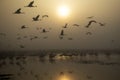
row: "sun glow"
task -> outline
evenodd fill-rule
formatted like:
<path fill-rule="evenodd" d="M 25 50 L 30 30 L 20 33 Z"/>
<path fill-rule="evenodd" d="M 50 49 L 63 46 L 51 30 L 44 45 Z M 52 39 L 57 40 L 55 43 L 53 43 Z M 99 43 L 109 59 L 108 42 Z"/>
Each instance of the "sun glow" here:
<path fill-rule="evenodd" d="M 69 10 L 68 6 L 62 5 L 63 6 L 59 6 L 58 9 L 58 15 L 61 17 L 65 17 L 69 16 L 70 12 L 70 8 Z"/>
<path fill-rule="evenodd" d="M 61 75 L 60 80 L 71 80 L 66 76 L 62 76 Z"/>

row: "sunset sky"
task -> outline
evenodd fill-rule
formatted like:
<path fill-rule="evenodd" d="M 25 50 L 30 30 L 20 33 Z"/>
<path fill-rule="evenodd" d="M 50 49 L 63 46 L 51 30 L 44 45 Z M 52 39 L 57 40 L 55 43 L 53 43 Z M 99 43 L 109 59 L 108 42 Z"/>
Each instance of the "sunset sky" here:
<path fill-rule="evenodd" d="M 26 50 L 47 49 L 120 49 L 120 1 L 118 0 L 34 0 L 34 4 L 33 5 L 38 7 L 25 7 L 33 0 L 1 0 L 0 5 L 0 50 Z M 88 28 L 84 27 L 90 22 L 88 21 L 93 20 L 97 21 L 97 23 L 92 23 L 90 27 Z M 21 8 L 21 12 L 25 13 L 23 14 L 14 14 L 15 11 L 20 8 Z M 36 15 L 40 15 L 39 19 L 42 19 L 39 21 L 33 21 L 32 18 L 38 16 Z M 63 39 L 59 39 L 61 30 L 64 30 L 64 34 Z M 20 27 L 24 25 L 29 28 L 21 29 L 22 28 Z M 49 32 L 43 33 L 42 32 L 43 28 Z M 99 22 L 105 24 L 105 26 L 100 26 Z M 43 15 L 48 15 L 49 17 L 42 18 Z M 67 28 L 63 28 L 64 25 L 68 23 Z M 32 40 L 30 39 L 35 37 L 36 35 L 37 37 L 38 38 Z M 81 26 L 73 26 L 73 24 L 77 24 Z M 89 31 L 91 34 L 86 35 Z M 93 16 L 91 19 L 87 18 L 90 17 Z"/>

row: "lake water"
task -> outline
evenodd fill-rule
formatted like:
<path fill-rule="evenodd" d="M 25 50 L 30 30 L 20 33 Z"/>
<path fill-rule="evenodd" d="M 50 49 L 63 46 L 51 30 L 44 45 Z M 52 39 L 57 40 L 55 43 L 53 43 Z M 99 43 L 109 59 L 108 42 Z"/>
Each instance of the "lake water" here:
<path fill-rule="evenodd" d="M 7 77 L 11 78 L 9 80 L 120 80 L 120 56 L 119 52 L 80 52 L 62 52 L 58 51 L 60 52 L 41 52 L 34 55 L 34 51 L 29 54 L 27 53 L 23 55 L 13 54 L 15 55 L 2 54 L 0 57 L 0 75 L 2 75 L 0 79 L 3 80 L 7 80 L 9 79 L 2 79 L 6 77 Z M 9 75 L 10 74 L 12 75 Z M 5 76 L 6 75 L 8 76 Z"/>

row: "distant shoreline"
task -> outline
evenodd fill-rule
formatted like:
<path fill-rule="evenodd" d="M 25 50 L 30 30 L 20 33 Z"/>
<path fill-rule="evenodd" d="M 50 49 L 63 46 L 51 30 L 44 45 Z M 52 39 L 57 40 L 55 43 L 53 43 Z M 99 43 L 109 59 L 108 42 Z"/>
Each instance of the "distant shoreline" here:
<path fill-rule="evenodd" d="M 120 54 L 120 50 L 118 49 L 42 49 L 40 50 L 8 50 L 4 51 L 6 50 L 1 50 L 0 53 L 0 55 L 38 55 L 42 53 L 57 53 L 55 54 L 60 53 L 75 53 L 82 54 L 80 53 L 91 54 L 93 53 L 100 54 L 98 53 L 103 54 L 101 53 L 105 54 L 107 53 L 114 54 Z"/>

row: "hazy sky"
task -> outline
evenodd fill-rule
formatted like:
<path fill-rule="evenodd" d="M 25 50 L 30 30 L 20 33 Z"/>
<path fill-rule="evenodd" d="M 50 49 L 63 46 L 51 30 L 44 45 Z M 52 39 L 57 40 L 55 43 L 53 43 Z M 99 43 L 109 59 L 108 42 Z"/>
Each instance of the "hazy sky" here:
<path fill-rule="evenodd" d="M 22 50 L 28 49 L 77 49 L 120 49 L 120 7 L 120 1 L 118 0 L 33 0 L 35 1 L 33 5 L 38 6 L 36 7 L 31 8 L 27 7 L 23 7 L 28 5 L 32 0 L 1 0 L 0 5 L 0 49 L 3 50 L 17 50 L 21 49 L 19 45 L 23 45 L 25 48 Z M 69 11 L 68 15 L 64 17 L 62 16 L 58 12 L 59 7 L 63 6 L 63 5 L 68 7 Z M 49 15 L 49 18 L 45 18 L 40 21 L 34 21 L 31 19 L 39 14 L 40 16 L 40 20 L 42 15 Z M 87 25 L 90 20 L 96 20 L 98 23 L 93 23 L 89 28 L 84 27 Z M 23 14 L 13 14 L 18 8 L 21 8 L 21 11 L 25 13 Z M 59 37 L 60 33 L 63 28 L 65 34 L 65 35 L 62 40 Z M 50 32 L 44 33 L 42 33 L 42 29 L 46 29 Z M 99 22 L 102 23 L 106 23 L 106 25 L 105 26 L 101 26 L 98 24 Z M 27 29 L 21 29 L 21 25 L 22 26 L 26 24 Z M 64 24 L 68 22 L 68 28 L 64 28 L 62 26 L 66 25 Z M 32 39 L 35 35 L 39 38 L 38 39 L 30 40 L 31 37 Z M 73 24 L 77 24 L 81 25 L 79 27 L 73 26 L 72 27 Z M 87 31 L 92 33 L 92 35 L 86 35 Z M 87 19 L 89 18 L 86 18 L 91 16 L 95 16 L 91 19 Z M 74 40 L 69 40 L 69 38 L 71 38 Z M 37 29 L 37 28 L 43 28 L 38 30 Z M 2 33 L 6 34 L 6 36 L 2 34 Z M 20 40 L 16 39 L 20 37 Z M 23 38 L 26 36 L 28 38 Z M 48 39 L 43 39 L 46 38 Z"/>

